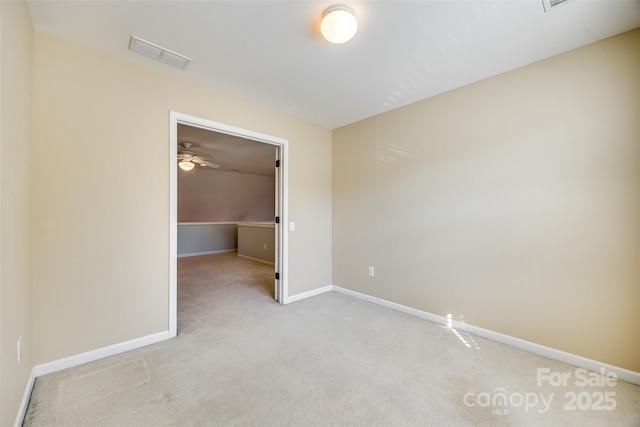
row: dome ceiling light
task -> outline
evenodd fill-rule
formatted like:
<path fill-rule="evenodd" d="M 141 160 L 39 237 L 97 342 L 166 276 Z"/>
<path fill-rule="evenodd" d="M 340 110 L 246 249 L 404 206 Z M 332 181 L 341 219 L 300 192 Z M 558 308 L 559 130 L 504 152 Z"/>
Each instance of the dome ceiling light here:
<path fill-rule="evenodd" d="M 178 163 L 178 166 L 182 169 L 186 171 L 188 171 L 192 170 L 195 166 L 195 164 L 188 160 L 183 160 Z"/>
<path fill-rule="evenodd" d="M 330 42 L 336 44 L 342 44 L 347 42 L 353 38 L 358 29 L 358 22 L 352 9 L 345 5 L 337 4 L 329 7 L 324 11 L 320 27 L 321 32 L 324 38 Z"/>

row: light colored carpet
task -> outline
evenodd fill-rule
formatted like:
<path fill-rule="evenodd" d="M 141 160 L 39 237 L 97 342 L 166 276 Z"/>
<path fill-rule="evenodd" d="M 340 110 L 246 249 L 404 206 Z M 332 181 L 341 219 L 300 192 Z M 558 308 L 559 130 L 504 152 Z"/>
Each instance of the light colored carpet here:
<path fill-rule="evenodd" d="M 328 293 L 283 307 L 273 301 L 273 268 L 229 254 L 179 259 L 179 337 L 165 342 L 38 378 L 35 385 L 25 420 L 25 426 L 170 426 L 209 425 L 306 426 L 321 425 L 550 426 L 640 426 L 640 387 L 619 381 L 613 386 L 578 386 L 576 368 L 461 332 L 457 334 L 449 328 L 336 293 Z M 546 381 L 537 385 L 537 368 L 549 368 L 550 373 L 568 373 L 573 376 L 566 386 L 553 387 Z M 591 408 L 602 398 L 601 408 L 616 406 L 613 410 Z M 572 392 L 576 397 L 575 410 L 571 409 Z M 542 399 L 551 402 L 546 411 Z M 498 398 L 507 396 L 507 406 Z"/>

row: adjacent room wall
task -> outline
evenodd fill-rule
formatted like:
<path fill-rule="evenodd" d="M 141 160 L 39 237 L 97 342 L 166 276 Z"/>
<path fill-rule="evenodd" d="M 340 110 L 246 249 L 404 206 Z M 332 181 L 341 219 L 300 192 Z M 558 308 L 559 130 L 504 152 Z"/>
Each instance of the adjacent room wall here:
<path fill-rule="evenodd" d="M 275 178 L 271 177 L 201 169 L 197 168 L 188 172 L 178 169 L 178 222 L 210 222 L 233 221 L 253 221 L 262 222 L 274 220 L 275 204 Z"/>
<path fill-rule="evenodd" d="M 178 192 L 177 196 L 178 214 L 177 249 L 179 257 L 190 256 L 237 249 L 238 235 L 236 224 L 239 221 L 269 222 L 274 220 L 275 210 L 275 177 L 216 170 L 197 167 L 190 172 L 178 168 L 177 181 Z M 277 148 L 273 147 L 272 159 Z"/>
<path fill-rule="evenodd" d="M 238 256 L 251 258 L 269 263 L 275 263 L 275 223 L 240 222 L 237 227 L 238 251 Z"/>
<path fill-rule="evenodd" d="M 238 248 L 238 236 L 237 223 L 233 222 L 195 222 L 191 223 L 179 223 L 177 227 L 177 256 L 182 257 L 203 255 L 207 254 L 233 251 Z"/>
<path fill-rule="evenodd" d="M 35 363 L 39 364 L 165 330 L 168 326 L 169 246 L 169 110 L 177 111 L 289 140 L 289 213 L 298 223 L 297 231 L 289 236 L 289 286 L 291 295 L 329 285 L 331 280 L 331 134 L 329 130 L 227 95 L 117 59 L 102 53 L 41 32 L 35 32 L 34 104 L 34 168 L 35 172 L 34 221 L 34 321 Z M 126 155 L 133 148 L 144 156 L 138 161 Z"/>
<path fill-rule="evenodd" d="M 31 158 L 33 30 L 25 1 L 1 1 L 0 6 L 0 198 L 0 326 L 1 365 L 0 370 L 0 426 L 13 426 L 33 365 L 32 328 L 31 253 L 31 177 L 32 167 Z M 17 339 L 22 336 L 23 353 L 21 363 L 17 364 Z"/>
<path fill-rule="evenodd" d="M 463 315 L 467 323 L 635 371 L 640 371 L 640 108 L 640 30 L 635 30 L 333 131 L 333 278 L 336 285 L 443 316 L 451 313 L 456 321 Z M 367 277 L 367 266 L 375 266 L 376 277 Z"/>

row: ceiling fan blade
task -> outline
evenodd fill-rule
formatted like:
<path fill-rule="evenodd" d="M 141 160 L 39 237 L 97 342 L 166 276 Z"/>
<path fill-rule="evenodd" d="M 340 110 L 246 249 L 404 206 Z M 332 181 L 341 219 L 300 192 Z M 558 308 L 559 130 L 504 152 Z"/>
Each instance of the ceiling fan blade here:
<path fill-rule="evenodd" d="M 211 159 L 208 159 L 213 156 L 201 155 L 196 155 L 192 157 L 195 160 L 199 161 L 203 161 L 207 162 Z"/>
<path fill-rule="evenodd" d="M 201 164 L 199 165 L 210 167 L 215 169 L 220 168 L 220 165 L 203 160 L 197 157 L 195 157 L 191 159 L 194 163 Z"/>

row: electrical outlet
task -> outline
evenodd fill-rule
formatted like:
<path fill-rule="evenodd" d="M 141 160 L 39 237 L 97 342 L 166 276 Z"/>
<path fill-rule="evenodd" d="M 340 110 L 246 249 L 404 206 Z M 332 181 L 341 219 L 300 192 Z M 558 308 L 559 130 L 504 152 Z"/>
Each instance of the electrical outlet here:
<path fill-rule="evenodd" d="M 265 249 L 267 249 L 267 245 L 265 242 L 263 245 L 263 249 L 267 250 Z"/>
<path fill-rule="evenodd" d="M 368 274 L 370 277 L 374 277 L 375 273 L 374 268 L 373 266 L 369 266 L 368 269 Z"/>
<path fill-rule="evenodd" d="M 22 337 L 21 335 L 18 339 L 17 344 L 17 362 L 20 363 L 21 363 L 22 353 Z"/>
<path fill-rule="evenodd" d="M 296 230 L 296 226 L 295 221 L 290 221 L 289 227 L 289 231 L 292 232 L 294 232 Z"/>

